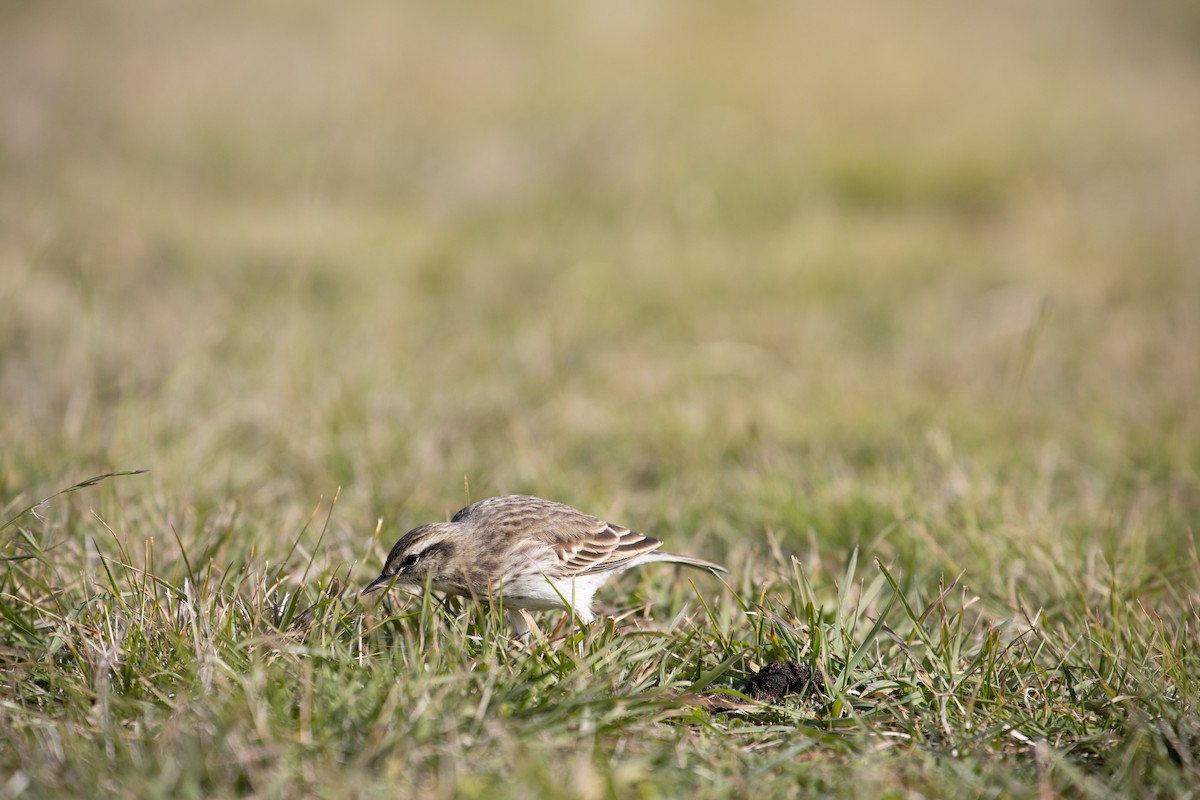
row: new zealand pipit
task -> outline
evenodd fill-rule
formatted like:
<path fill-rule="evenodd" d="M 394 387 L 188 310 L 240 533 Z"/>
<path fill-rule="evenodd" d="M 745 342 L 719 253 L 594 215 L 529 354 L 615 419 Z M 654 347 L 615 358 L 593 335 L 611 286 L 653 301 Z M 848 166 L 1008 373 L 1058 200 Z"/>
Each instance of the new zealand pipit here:
<path fill-rule="evenodd" d="M 658 550 L 661 540 L 603 521 L 566 505 L 534 497 L 511 495 L 485 499 L 459 510 L 449 522 L 425 524 L 408 532 L 392 547 L 380 576 L 363 589 L 363 594 L 397 583 L 424 586 L 446 593 L 502 603 L 511 626 L 519 636 L 530 632 L 521 610 L 569 609 L 585 624 L 596 618 L 591 609 L 593 595 L 609 578 L 629 568 L 651 562 L 670 562 L 707 570 L 718 576 L 728 571 L 722 566 L 696 558 Z"/>

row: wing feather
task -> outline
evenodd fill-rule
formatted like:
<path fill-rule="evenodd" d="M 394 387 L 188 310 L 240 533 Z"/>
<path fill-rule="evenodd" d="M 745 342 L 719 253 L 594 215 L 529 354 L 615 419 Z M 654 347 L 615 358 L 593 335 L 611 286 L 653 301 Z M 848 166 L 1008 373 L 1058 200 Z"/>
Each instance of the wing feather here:
<path fill-rule="evenodd" d="M 540 570 L 549 577 L 567 579 L 578 576 L 597 575 L 621 570 L 637 559 L 659 548 L 662 544 L 660 540 L 584 513 L 563 504 L 528 496 L 503 496 L 477 502 L 454 515 L 454 519 L 486 531 L 497 542 L 505 542 L 510 549 L 516 540 L 530 543 L 530 560 L 537 563 Z M 534 555 L 539 552 L 545 555 L 540 558 Z"/>
<path fill-rule="evenodd" d="M 564 542 L 560 550 L 561 572 L 564 577 L 609 572 L 623 568 L 632 560 L 661 546 L 661 541 L 625 528 L 596 520 L 598 524 L 590 529 L 581 530 L 574 541 Z"/>

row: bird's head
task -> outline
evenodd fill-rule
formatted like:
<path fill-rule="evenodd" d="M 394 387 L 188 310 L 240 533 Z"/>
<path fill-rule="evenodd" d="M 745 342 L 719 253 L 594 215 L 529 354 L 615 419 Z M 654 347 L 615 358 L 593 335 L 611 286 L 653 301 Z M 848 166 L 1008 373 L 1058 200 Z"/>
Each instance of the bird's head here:
<path fill-rule="evenodd" d="M 428 582 L 436 582 L 448 572 L 448 565 L 455 549 L 447 523 L 433 523 L 410 530 L 394 545 L 386 559 L 381 574 L 363 589 L 362 595 L 380 588 L 387 588 L 396 583 L 421 586 Z"/>

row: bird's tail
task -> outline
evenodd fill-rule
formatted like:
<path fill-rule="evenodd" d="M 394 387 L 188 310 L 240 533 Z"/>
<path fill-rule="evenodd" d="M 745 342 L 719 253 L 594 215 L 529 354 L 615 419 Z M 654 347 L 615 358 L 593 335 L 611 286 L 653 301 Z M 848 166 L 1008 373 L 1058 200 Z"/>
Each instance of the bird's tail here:
<path fill-rule="evenodd" d="M 662 562 L 675 563 L 708 571 L 719 577 L 729 573 L 728 569 L 718 564 L 697 558 L 669 552 L 652 552 L 638 560 L 642 563 L 651 562 Z"/>

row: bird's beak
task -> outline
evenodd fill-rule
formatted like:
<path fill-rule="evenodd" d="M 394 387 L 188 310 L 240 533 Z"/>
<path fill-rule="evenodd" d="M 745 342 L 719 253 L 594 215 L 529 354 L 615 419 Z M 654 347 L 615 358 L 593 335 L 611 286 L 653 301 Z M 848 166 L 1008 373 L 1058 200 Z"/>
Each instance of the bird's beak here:
<path fill-rule="evenodd" d="M 375 579 L 362 590 L 361 595 L 365 595 L 383 586 L 385 586 L 391 582 L 394 576 L 390 576 L 385 574 L 382 574 Z"/>

